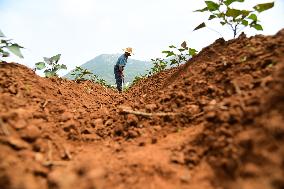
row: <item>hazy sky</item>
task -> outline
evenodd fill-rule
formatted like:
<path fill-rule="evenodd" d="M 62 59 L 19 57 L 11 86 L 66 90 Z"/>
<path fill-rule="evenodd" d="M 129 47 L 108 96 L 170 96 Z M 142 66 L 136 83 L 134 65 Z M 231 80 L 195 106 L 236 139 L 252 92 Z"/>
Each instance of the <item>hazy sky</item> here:
<path fill-rule="evenodd" d="M 122 53 L 122 49 L 129 46 L 134 48 L 135 55 L 132 58 L 143 60 L 150 60 L 151 58 L 162 57 L 161 51 L 167 49 L 170 44 L 178 45 L 184 40 L 188 42 L 189 46 L 199 50 L 215 41 L 221 35 L 208 29 L 192 32 L 193 29 L 200 23 L 206 20 L 208 16 L 201 13 L 193 13 L 193 10 L 203 8 L 205 5 L 203 0 L 0 0 L 0 28 L 4 34 L 12 39 L 26 48 L 23 52 L 25 59 L 18 59 L 14 57 L 10 59 L 21 63 L 30 67 L 34 66 L 35 62 L 41 61 L 43 56 L 49 57 L 56 54 L 61 53 L 62 57 L 60 62 L 66 64 L 69 70 L 73 69 L 76 65 L 80 65 L 100 54 L 105 53 Z M 248 35 L 261 34 L 274 34 L 282 28 L 284 28 L 284 0 L 276 0 L 274 8 L 266 12 L 260 13 L 260 19 L 264 28 L 264 32 L 257 32 L 251 29 L 245 30 Z M 220 28 L 215 25 L 209 27 L 219 30 L 226 39 L 232 38 L 232 33 L 226 27 Z M 246 0 L 245 8 L 247 9 L 258 3 L 271 2 L 268 0 Z"/>

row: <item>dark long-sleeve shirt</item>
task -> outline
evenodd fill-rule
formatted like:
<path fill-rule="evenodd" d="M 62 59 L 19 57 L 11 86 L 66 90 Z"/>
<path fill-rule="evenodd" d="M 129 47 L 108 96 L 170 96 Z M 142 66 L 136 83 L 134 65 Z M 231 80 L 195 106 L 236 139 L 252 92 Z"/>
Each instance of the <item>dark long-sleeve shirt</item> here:
<path fill-rule="evenodd" d="M 121 67 L 125 67 L 125 66 L 127 62 L 128 57 L 124 54 L 122 54 L 118 59 L 116 63 L 117 66 Z"/>

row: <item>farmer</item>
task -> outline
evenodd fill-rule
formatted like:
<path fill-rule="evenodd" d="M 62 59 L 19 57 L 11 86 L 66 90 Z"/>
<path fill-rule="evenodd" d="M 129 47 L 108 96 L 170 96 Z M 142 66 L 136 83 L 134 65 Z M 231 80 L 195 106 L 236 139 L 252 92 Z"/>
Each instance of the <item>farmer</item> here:
<path fill-rule="evenodd" d="M 114 72 L 116 81 L 117 89 L 120 92 L 122 92 L 122 82 L 124 82 L 124 75 L 123 70 L 124 72 L 124 67 L 125 67 L 129 56 L 131 56 L 132 52 L 132 48 L 128 47 L 129 48 L 123 49 L 124 53 L 118 59 L 114 67 Z"/>

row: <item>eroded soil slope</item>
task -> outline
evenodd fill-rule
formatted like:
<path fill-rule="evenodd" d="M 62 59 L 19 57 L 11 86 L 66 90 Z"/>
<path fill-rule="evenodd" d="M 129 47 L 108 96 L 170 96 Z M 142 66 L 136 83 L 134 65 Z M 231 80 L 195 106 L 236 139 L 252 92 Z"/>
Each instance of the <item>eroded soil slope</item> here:
<path fill-rule="evenodd" d="M 15 63 L 0 63 L 0 188 L 61 188 L 174 188 L 272 188 L 279 189 L 284 188 L 284 36 L 283 29 L 274 36 L 257 36 L 249 38 L 243 35 L 234 40 L 226 41 L 220 39 L 203 50 L 196 56 L 180 67 L 165 71 L 141 81 L 126 93 L 121 94 L 90 82 L 77 83 L 60 79 L 48 79 L 39 77 L 30 69 Z"/>

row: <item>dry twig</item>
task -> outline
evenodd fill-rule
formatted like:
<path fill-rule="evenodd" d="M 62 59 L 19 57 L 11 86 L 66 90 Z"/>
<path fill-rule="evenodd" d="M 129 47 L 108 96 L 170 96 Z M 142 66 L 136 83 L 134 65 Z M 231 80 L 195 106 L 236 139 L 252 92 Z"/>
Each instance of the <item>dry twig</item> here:
<path fill-rule="evenodd" d="M 240 88 L 236 82 L 234 81 L 232 81 L 232 83 L 238 95 L 239 93 L 239 95 L 242 94 L 242 92 Z"/>
<path fill-rule="evenodd" d="M 49 101 L 50 100 L 45 100 L 44 105 L 43 103 L 42 108 L 45 108 Z"/>
<path fill-rule="evenodd" d="M 65 156 L 66 156 L 68 160 L 71 160 L 72 158 L 72 156 L 69 150 L 64 146 L 63 147 Z"/>
<path fill-rule="evenodd" d="M 169 112 L 164 113 L 166 112 L 152 113 L 148 113 L 139 111 L 135 111 L 128 109 L 123 109 L 122 112 L 131 114 L 144 116 L 147 117 L 157 116 L 161 117 L 166 116 L 173 116 L 182 115 L 182 113 L 174 113 L 171 112 L 167 113 Z"/>
<path fill-rule="evenodd" d="M 10 133 L 7 127 L 4 123 L 1 117 L 0 119 L 0 126 L 1 130 L 0 134 L 3 134 L 7 136 L 11 134 Z"/>
<path fill-rule="evenodd" d="M 52 149 L 52 144 L 50 140 L 48 140 L 48 151 L 47 158 L 48 162 L 52 162 L 52 152 L 53 154 Z"/>
<path fill-rule="evenodd" d="M 195 115 L 190 118 L 193 119 L 194 119 L 200 116 L 204 115 L 204 112 L 199 112 L 201 113 L 195 114 Z"/>
<path fill-rule="evenodd" d="M 42 164 L 45 166 L 66 166 L 68 162 L 62 161 L 47 161 Z"/>

